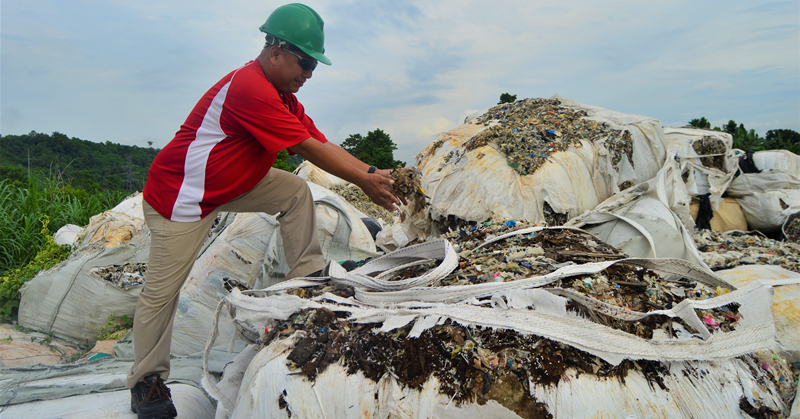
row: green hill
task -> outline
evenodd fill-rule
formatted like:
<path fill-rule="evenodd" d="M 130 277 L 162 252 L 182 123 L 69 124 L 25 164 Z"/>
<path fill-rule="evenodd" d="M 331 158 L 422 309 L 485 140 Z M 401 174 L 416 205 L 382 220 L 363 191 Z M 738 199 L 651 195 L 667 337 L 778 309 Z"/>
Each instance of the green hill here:
<path fill-rule="evenodd" d="M 98 190 L 126 190 L 130 192 L 142 189 L 146 181 L 148 169 L 160 149 L 115 144 L 108 141 L 104 143 L 97 143 L 76 138 L 70 138 L 63 134 L 56 132 L 50 135 L 33 131 L 25 135 L 12 135 L 0 136 L 0 178 L 5 178 L 26 183 L 28 172 L 36 179 L 63 179 L 77 188 L 85 189 L 90 192 Z"/>

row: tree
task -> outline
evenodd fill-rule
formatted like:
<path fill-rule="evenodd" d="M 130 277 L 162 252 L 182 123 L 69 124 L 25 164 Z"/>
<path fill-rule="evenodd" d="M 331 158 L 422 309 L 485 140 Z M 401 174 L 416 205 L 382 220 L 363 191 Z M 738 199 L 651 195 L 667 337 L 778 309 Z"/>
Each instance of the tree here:
<path fill-rule="evenodd" d="M 391 139 L 389 135 L 380 129 L 367 132 L 366 138 L 360 134 L 352 134 L 342 142 L 341 147 L 361 161 L 365 163 L 381 169 L 391 169 L 405 166 L 405 162 L 394 160 L 393 151 L 397 149 L 396 145 Z"/>
<path fill-rule="evenodd" d="M 800 134 L 796 131 L 788 129 L 776 129 L 767 131 L 765 138 L 765 144 L 768 149 L 784 149 L 800 155 Z"/>
<path fill-rule="evenodd" d="M 506 103 L 512 103 L 516 101 L 517 95 L 512 95 L 506 92 L 500 95 L 500 100 L 498 103 L 498 105 Z"/>
<path fill-rule="evenodd" d="M 693 119 L 689 121 L 689 125 L 694 127 L 701 128 L 710 129 L 711 127 L 710 122 L 704 117 L 699 118 L 701 119 Z"/>
<path fill-rule="evenodd" d="M 290 156 L 286 150 L 281 150 L 278 154 L 275 162 L 272 167 L 289 172 L 293 172 L 297 166 L 288 163 L 289 158 Z"/>
<path fill-rule="evenodd" d="M 737 127 L 735 120 L 729 120 L 729 122 L 723 126 L 723 131 L 732 135 L 733 137 L 736 133 Z"/>
<path fill-rule="evenodd" d="M 0 168 L 0 180 L 8 180 L 12 184 L 19 187 L 26 187 L 28 182 L 28 177 L 27 172 L 24 168 L 16 166 L 4 166 Z"/>

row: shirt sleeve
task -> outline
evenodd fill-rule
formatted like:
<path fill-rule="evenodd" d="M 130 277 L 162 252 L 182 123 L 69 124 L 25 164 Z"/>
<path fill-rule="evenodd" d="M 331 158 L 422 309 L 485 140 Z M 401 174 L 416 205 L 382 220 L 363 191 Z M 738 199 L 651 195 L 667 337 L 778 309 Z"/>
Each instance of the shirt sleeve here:
<path fill-rule="evenodd" d="M 286 104 L 289 109 L 303 125 L 309 133 L 311 137 L 323 143 L 328 142 L 327 138 L 318 130 L 313 121 L 307 114 L 305 114 L 303 105 L 297 100 L 295 94 L 286 95 Z"/>
<path fill-rule="evenodd" d="M 266 79 L 262 80 L 248 71 L 241 74 L 235 74 L 230 83 L 222 112 L 227 112 L 230 118 L 221 118 L 232 123 L 222 128 L 227 132 L 242 130 L 251 135 L 264 146 L 269 153 L 276 154 L 280 151 L 293 146 L 311 137 L 318 138 L 314 136 L 314 132 L 321 137 L 323 142 L 327 141 L 316 128 L 310 118 L 306 117 L 300 105 L 300 116 L 290 110 L 289 106 L 283 102 L 275 89 Z M 293 110 L 297 112 L 297 107 Z"/>

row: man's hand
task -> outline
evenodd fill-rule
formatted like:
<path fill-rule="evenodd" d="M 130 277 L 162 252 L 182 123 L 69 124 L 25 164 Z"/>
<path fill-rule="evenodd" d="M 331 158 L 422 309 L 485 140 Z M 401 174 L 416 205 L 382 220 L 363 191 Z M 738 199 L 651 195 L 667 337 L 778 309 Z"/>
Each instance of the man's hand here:
<path fill-rule="evenodd" d="M 366 181 L 358 185 L 374 203 L 390 211 L 394 211 L 397 210 L 396 205 L 400 205 L 400 200 L 396 197 L 392 188 L 393 181 L 388 176 L 384 176 L 376 171 L 374 174 L 367 174 Z"/>
<path fill-rule="evenodd" d="M 312 138 L 310 138 L 294 146 L 291 149 L 327 172 L 355 184 L 360 187 L 374 203 L 390 211 L 395 211 L 400 201 L 395 195 L 391 185 L 395 182 L 389 178 L 390 170 L 384 170 L 371 174 L 367 173 L 368 166 L 354 158 L 339 147 L 329 143 L 323 144 Z"/>

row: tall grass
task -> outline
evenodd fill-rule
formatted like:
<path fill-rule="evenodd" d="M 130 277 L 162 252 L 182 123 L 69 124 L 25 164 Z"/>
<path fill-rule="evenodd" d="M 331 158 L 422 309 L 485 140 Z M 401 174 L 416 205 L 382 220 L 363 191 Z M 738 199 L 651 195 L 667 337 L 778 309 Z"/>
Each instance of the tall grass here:
<path fill-rule="evenodd" d="M 47 229 L 50 235 L 66 224 L 87 225 L 90 217 L 113 207 L 127 197 L 124 191 L 108 192 L 90 195 L 85 191 L 75 188 L 54 179 L 47 179 L 41 185 L 31 180 L 26 188 L 16 186 L 5 180 L 0 181 L 0 274 L 22 267 L 30 262 L 46 242 L 46 236 L 42 234 L 43 225 L 42 218 L 46 217 L 49 221 Z"/>
<path fill-rule="evenodd" d="M 27 187 L 20 187 L 5 180 L 0 181 L 0 318 L 14 318 L 19 302 L 19 289 L 24 283 L 32 278 L 40 271 L 54 266 L 70 255 L 69 247 L 56 245 L 52 234 L 66 224 L 87 225 L 91 216 L 112 208 L 127 196 L 124 191 L 108 192 L 90 195 L 86 191 L 74 188 L 54 178 L 38 182 L 30 180 Z"/>

